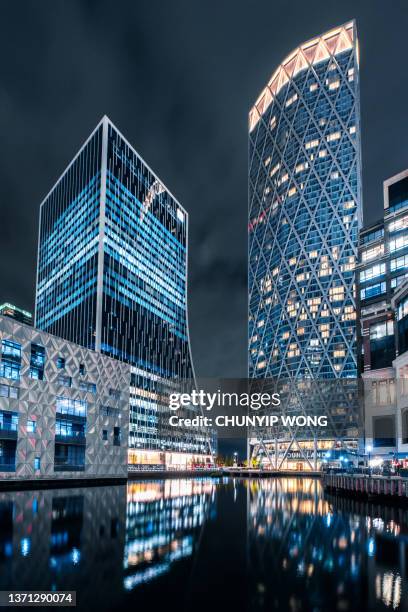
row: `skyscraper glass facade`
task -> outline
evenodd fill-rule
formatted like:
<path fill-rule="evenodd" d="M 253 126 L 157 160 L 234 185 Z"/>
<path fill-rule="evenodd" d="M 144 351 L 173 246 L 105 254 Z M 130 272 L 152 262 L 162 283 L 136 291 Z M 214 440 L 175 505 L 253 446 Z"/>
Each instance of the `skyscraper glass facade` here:
<path fill-rule="evenodd" d="M 130 448 L 208 452 L 207 438 L 204 431 L 184 430 L 168 426 L 168 394 L 177 389 L 177 381 L 193 380 L 194 376 L 189 344 L 187 318 L 187 247 L 188 215 L 166 188 L 109 120 L 105 117 L 42 204 L 39 241 L 36 322 L 40 328 L 126 362 L 132 364 L 130 431 Z"/>
<path fill-rule="evenodd" d="M 357 257 L 358 231 L 362 221 L 358 51 L 355 23 L 350 22 L 302 45 L 290 54 L 277 69 L 249 113 L 249 374 L 251 378 L 277 377 L 281 380 L 355 378 L 357 373 L 355 271 Z"/>

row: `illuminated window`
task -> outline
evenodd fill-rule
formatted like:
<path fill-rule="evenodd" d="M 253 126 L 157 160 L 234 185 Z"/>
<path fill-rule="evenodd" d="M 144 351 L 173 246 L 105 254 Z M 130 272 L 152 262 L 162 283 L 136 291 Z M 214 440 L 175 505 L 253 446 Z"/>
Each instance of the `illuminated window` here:
<path fill-rule="evenodd" d="M 270 173 L 270 176 L 273 177 L 280 168 L 280 163 L 277 163 L 272 169 Z"/>
<path fill-rule="evenodd" d="M 323 150 L 320 150 L 318 155 L 319 155 L 320 158 L 322 158 L 326 157 L 327 153 L 327 150 L 325 149 L 321 149 Z"/>
<path fill-rule="evenodd" d="M 394 334 L 394 328 L 393 321 L 382 321 L 384 322 L 376 323 L 370 326 L 369 330 L 370 340 L 378 340 L 384 337 L 389 336 Z"/>
<path fill-rule="evenodd" d="M 340 84 L 339 80 L 337 80 L 330 82 L 326 82 L 327 85 L 328 83 L 328 89 L 331 91 L 339 88 Z"/>
<path fill-rule="evenodd" d="M 397 319 L 398 321 L 407 316 L 408 314 L 408 298 L 404 298 L 398 305 L 397 312 Z"/>
<path fill-rule="evenodd" d="M 330 176 L 331 180 L 335 180 L 339 178 L 339 172 L 337 171 L 333 171 L 335 172 L 332 172 Z"/>
<path fill-rule="evenodd" d="M 389 248 L 390 252 L 393 252 L 399 250 L 408 246 L 408 234 L 405 235 L 401 236 L 400 236 L 395 239 L 391 239 L 389 242 Z"/>
<path fill-rule="evenodd" d="M 333 287 L 329 289 L 329 293 L 330 301 L 332 302 L 339 301 L 344 299 L 344 289 L 343 285 L 338 287 Z"/>
<path fill-rule="evenodd" d="M 341 135 L 340 131 L 336 131 L 338 132 L 334 132 L 328 135 L 327 136 L 326 138 L 327 142 L 331 142 L 340 139 Z"/>
<path fill-rule="evenodd" d="M 305 147 L 308 150 L 312 148 L 314 148 L 318 146 L 319 144 L 319 140 L 317 139 L 316 139 L 306 142 Z"/>
<path fill-rule="evenodd" d="M 288 194 L 289 197 L 292 197 L 297 191 L 296 187 L 291 187 L 293 188 L 289 189 Z"/>
<path fill-rule="evenodd" d="M 351 126 L 349 129 L 350 134 L 355 134 L 356 132 L 356 126 Z"/>
<path fill-rule="evenodd" d="M 380 264 L 376 264 L 360 272 L 360 282 L 365 282 L 382 275 L 385 274 L 386 270 L 386 266 L 385 262 Z"/>
<path fill-rule="evenodd" d="M 389 223 L 388 228 L 390 233 L 403 229 L 404 229 L 408 227 L 408 215 L 405 216 L 400 218 L 396 220 Z"/>
<path fill-rule="evenodd" d="M 408 255 L 404 255 L 397 258 L 393 259 L 392 259 L 390 263 L 391 271 L 402 269 L 408 267 Z"/>
<path fill-rule="evenodd" d="M 318 89 L 318 83 L 312 83 L 309 88 L 310 92 L 312 92 Z"/>
<path fill-rule="evenodd" d="M 356 204 L 355 203 L 352 199 L 351 201 L 344 202 L 344 209 L 348 210 L 349 209 L 354 208 Z"/>
<path fill-rule="evenodd" d="M 295 173 L 298 173 L 308 168 L 309 167 L 309 163 L 307 161 L 297 165 L 295 168 Z"/>
<path fill-rule="evenodd" d="M 370 261 L 370 260 L 383 255 L 384 253 L 384 244 L 382 243 L 367 249 L 362 252 L 362 261 Z"/>
<path fill-rule="evenodd" d="M 269 165 L 270 161 L 271 161 L 271 157 L 270 156 L 265 160 L 264 164 L 265 166 Z"/>
<path fill-rule="evenodd" d="M 287 100 L 285 106 L 288 107 L 294 103 L 298 98 L 298 97 L 297 93 L 295 93 Z"/>

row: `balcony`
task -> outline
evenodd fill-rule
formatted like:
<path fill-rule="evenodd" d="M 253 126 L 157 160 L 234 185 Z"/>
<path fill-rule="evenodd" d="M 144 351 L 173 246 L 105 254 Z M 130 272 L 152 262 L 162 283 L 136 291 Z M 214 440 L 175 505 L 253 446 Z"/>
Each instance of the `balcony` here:
<path fill-rule="evenodd" d="M 0 462 L 0 472 L 15 472 L 16 469 L 15 464 L 16 463 L 4 463 Z"/>
<path fill-rule="evenodd" d="M 17 431 L 17 427 L 1 427 L 0 425 L 0 440 L 17 440 L 18 433 Z"/>

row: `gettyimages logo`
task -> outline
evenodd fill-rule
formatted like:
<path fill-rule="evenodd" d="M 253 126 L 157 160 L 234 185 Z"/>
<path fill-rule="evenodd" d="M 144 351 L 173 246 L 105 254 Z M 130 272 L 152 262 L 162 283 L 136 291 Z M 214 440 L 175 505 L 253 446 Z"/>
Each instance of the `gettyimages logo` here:
<path fill-rule="evenodd" d="M 325 414 L 314 415 L 292 414 L 280 413 L 279 409 L 282 403 L 281 396 L 278 392 L 269 393 L 265 392 L 224 392 L 219 389 L 214 392 L 209 392 L 202 389 L 192 391 L 188 393 L 172 393 L 169 397 L 169 407 L 172 412 L 182 411 L 183 415 L 177 414 L 169 416 L 169 426 L 174 427 L 215 427 L 224 429 L 235 428 L 259 428 L 279 426 L 285 428 L 323 428 L 328 426 L 328 420 Z M 253 414 L 259 411 L 263 414 Z"/>

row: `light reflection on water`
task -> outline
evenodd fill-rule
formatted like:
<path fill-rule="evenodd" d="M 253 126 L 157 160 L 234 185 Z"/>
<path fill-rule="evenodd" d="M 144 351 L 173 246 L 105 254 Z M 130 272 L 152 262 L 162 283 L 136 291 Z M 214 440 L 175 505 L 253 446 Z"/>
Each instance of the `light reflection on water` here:
<path fill-rule="evenodd" d="M 76 590 L 79 609 L 119 610 L 130 606 L 154 610 L 165 605 L 171 609 L 190 610 L 305 610 L 322 611 L 407 610 L 408 510 L 323 496 L 319 480 L 290 478 L 250 480 L 212 479 L 203 478 L 138 481 L 119 486 L 0 493 L 0 590 L 34 589 L 41 590 Z"/>

